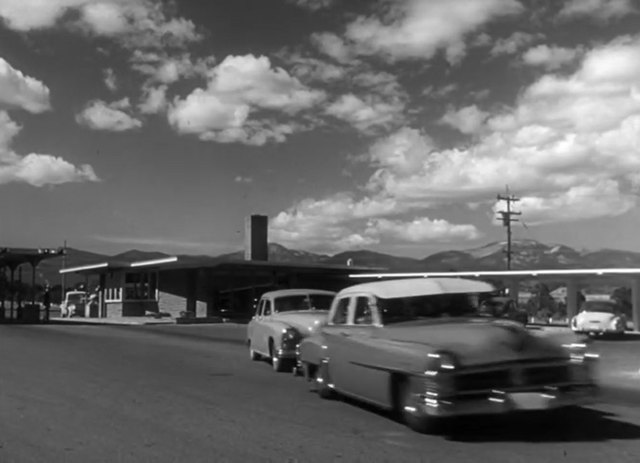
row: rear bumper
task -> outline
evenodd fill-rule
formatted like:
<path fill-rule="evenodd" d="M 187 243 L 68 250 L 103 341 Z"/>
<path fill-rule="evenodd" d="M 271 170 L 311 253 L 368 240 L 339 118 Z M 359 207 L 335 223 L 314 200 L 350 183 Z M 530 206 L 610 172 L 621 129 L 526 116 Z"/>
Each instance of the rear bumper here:
<path fill-rule="evenodd" d="M 574 333 L 581 334 L 621 334 L 625 332 L 625 328 L 613 328 L 605 326 L 580 326 L 571 328 Z"/>
<path fill-rule="evenodd" d="M 415 411 L 434 417 L 452 417 L 472 415 L 499 415 L 522 411 L 542 411 L 571 406 L 583 406 L 595 403 L 598 395 L 598 386 L 591 384 L 567 386 L 561 388 L 551 387 L 526 391 L 510 392 L 494 390 L 484 396 L 462 397 L 456 397 L 444 399 L 435 398 L 421 393 L 417 399 L 419 405 Z"/>

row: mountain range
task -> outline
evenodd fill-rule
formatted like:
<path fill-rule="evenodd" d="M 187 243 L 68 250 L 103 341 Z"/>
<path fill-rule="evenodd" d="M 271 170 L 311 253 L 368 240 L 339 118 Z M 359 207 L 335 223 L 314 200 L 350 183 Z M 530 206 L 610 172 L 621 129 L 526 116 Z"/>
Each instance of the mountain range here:
<path fill-rule="evenodd" d="M 393 271 L 417 272 L 426 271 L 463 271 L 500 270 L 506 268 L 506 242 L 494 242 L 477 248 L 439 252 L 423 258 L 400 257 L 366 250 L 348 251 L 330 255 L 290 249 L 276 243 L 269 243 L 269 260 L 276 262 L 348 265 L 383 268 Z M 568 246 L 557 244 L 546 244 L 533 240 L 518 240 L 512 242 L 512 269 L 610 268 L 615 267 L 640 267 L 640 253 L 610 249 L 594 251 L 578 251 Z M 111 256 L 104 255 L 68 247 L 66 256 L 43 261 L 37 269 L 37 281 L 42 282 L 48 281 L 55 285 L 61 281 L 59 268 L 93 264 L 108 260 L 127 262 L 168 257 L 166 253 L 134 250 Z M 221 260 L 244 260 L 244 250 L 216 257 Z M 66 274 L 67 284 L 83 281 L 81 276 Z"/>

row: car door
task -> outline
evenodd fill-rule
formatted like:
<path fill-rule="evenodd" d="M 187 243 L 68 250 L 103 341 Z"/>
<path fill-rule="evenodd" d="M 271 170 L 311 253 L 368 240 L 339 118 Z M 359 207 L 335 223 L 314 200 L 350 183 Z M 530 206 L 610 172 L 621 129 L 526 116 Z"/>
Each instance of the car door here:
<path fill-rule="evenodd" d="M 349 295 L 340 297 L 333 302 L 327 325 L 323 329 L 323 333 L 326 346 L 326 355 L 329 359 L 329 372 L 330 380 L 338 390 L 343 390 L 341 385 L 344 384 L 348 373 L 348 358 L 345 354 L 349 351 L 348 339 L 350 335 L 350 308 L 352 301 Z"/>
<path fill-rule="evenodd" d="M 254 315 L 249 322 L 247 328 L 247 337 L 251 345 L 254 350 L 259 351 L 259 342 L 257 337 L 258 327 L 260 323 L 262 310 L 264 303 L 264 299 L 262 299 L 258 302 L 256 310 Z"/>
<path fill-rule="evenodd" d="M 259 320 L 256 326 L 256 332 L 255 337 L 257 341 L 257 351 L 265 355 L 269 354 L 268 342 L 270 331 L 273 306 L 272 302 L 270 298 L 265 298 L 262 305 Z"/>
<path fill-rule="evenodd" d="M 344 364 L 341 370 L 345 373 L 340 378 L 341 388 L 349 394 L 367 401 L 385 406 L 390 402 L 389 379 L 390 373 L 384 368 L 382 347 L 376 342 L 375 332 L 380 329 L 380 322 L 374 297 L 367 294 L 357 294 L 353 298 L 350 308 L 351 316 L 351 322 L 344 336 L 342 360 Z"/>

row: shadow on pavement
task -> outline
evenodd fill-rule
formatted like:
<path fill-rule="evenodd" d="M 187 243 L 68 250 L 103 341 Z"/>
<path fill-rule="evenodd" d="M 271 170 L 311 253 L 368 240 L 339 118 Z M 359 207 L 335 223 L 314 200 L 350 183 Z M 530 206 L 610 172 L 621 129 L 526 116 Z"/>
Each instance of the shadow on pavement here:
<path fill-rule="evenodd" d="M 567 408 L 569 409 L 544 412 L 523 412 L 500 416 L 469 416 L 445 421 L 443 428 L 438 434 L 450 441 L 474 443 L 523 442 L 534 443 L 585 442 L 602 442 L 612 440 L 640 440 L 640 426 L 617 420 L 614 414 L 583 408 Z M 340 396 L 335 399 L 397 422 L 401 422 L 397 414 L 344 396 Z"/>
<path fill-rule="evenodd" d="M 640 426 L 616 420 L 615 415 L 589 409 L 577 409 L 547 416 L 543 413 L 534 415 L 528 415 L 496 417 L 474 418 L 470 420 L 458 420 L 452 424 L 452 431 L 449 439 L 461 442 L 537 442 L 600 442 L 612 440 L 635 440 L 640 439 Z"/>

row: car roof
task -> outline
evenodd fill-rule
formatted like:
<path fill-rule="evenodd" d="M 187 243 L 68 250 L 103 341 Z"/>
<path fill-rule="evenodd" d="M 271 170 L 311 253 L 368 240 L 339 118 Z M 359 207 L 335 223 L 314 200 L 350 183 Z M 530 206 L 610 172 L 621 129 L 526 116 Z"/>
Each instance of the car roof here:
<path fill-rule="evenodd" d="M 401 279 L 380 281 L 360 284 L 346 288 L 339 292 L 338 296 L 354 293 L 370 293 L 381 298 L 387 298 L 410 297 L 443 294 L 480 293 L 496 291 L 494 286 L 486 282 L 474 280 L 458 278 L 410 278 L 408 279 Z"/>
<path fill-rule="evenodd" d="M 286 296 L 303 295 L 310 294 L 321 295 L 334 296 L 336 293 L 332 291 L 316 289 L 284 289 L 280 290 L 270 291 L 263 294 L 262 297 L 279 297 Z"/>

